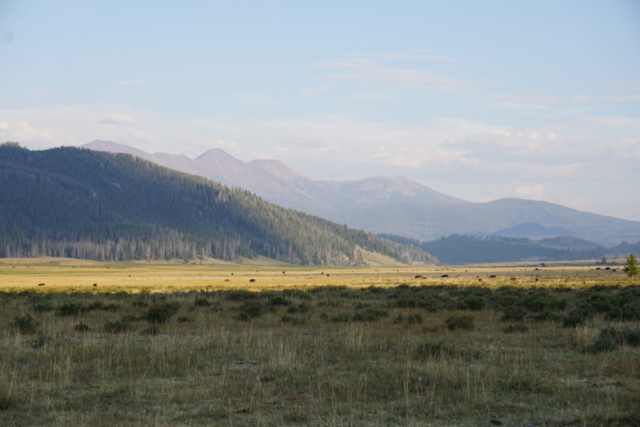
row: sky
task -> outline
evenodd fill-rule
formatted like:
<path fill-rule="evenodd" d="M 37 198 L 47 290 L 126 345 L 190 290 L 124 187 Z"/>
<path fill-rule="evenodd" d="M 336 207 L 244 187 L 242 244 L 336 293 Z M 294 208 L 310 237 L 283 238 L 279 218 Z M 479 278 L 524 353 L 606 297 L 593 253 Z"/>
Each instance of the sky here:
<path fill-rule="evenodd" d="M 432 1 L 182 1 L 0 0 L 0 141 L 17 141 L 31 150 L 83 145 L 95 139 L 110 140 L 152 152 L 167 152 L 195 157 L 212 148 L 221 148 L 245 162 L 258 158 L 277 158 L 308 178 L 326 180 L 359 179 L 374 176 L 403 176 L 441 192 L 475 202 L 511 197 L 549 201 L 581 210 L 640 221 L 640 0 Z"/>

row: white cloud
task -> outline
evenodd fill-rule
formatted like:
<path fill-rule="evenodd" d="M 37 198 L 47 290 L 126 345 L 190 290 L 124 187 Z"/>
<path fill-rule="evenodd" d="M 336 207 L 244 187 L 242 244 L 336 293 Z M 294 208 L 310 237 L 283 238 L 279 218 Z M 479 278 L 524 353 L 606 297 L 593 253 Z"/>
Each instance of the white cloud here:
<path fill-rule="evenodd" d="M 385 94 L 372 92 L 366 93 L 358 93 L 351 96 L 351 98 L 361 103 L 366 104 L 372 104 L 376 103 L 390 100 L 391 96 Z"/>
<path fill-rule="evenodd" d="M 533 198 L 538 199 L 542 197 L 544 193 L 544 187 L 539 184 L 528 186 L 520 186 L 516 187 L 513 191 L 517 196 L 525 198 Z"/>
<path fill-rule="evenodd" d="M 640 100 L 640 81 L 621 81 L 616 84 L 614 91 L 618 93 L 604 96 L 603 100 L 610 102 L 631 102 Z"/>
<path fill-rule="evenodd" d="M 239 146 L 238 142 L 221 139 L 213 139 L 215 140 L 210 140 L 211 145 L 216 147 L 227 148 L 238 148 Z"/>
<path fill-rule="evenodd" d="M 446 77 L 432 71 L 419 69 L 385 68 L 365 58 L 350 58 L 334 63 L 317 63 L 316 67 L 349 70 L 353 72 L 331 74 L 324 77 L 337 81 L 354 81 L 362 84 L 373 85 L 390 85 L 411 88 L 434 93 L 443 93 L 480 86 L 489 86 L 494 85 L 495 81 L 485 80 L 469 80 Z"/>
<path fill-rule="evenodd" d="M 615 154 L 618 159 L 631 159 L 640 160 L 640 139 L 625 139 L 615 142 L 611 144 L 610 148 Z"/>
<path fill-rule="evenodd" d="M 505 108 L 520 109 L 538 109 L 545 110 L 555 106 L 565 105 L 582 104 L 592 101 L 591 97 L 579 95 L 566 98 L 561 98 L 553 95 L 542 93 L 491 93 L 478 100 L 494 106 Z"/>
<path fill-rule="evenodd" d="M 136 80 L 126 80 L 120 81 L 115 84 L 119 85 L 135 85 L 147 83 L 149 81 L 146 79 L 138 79 Z"/>
<path fill-rule="evenodd" d="M 118 113 L 114 113 L 102 119 L 101 119 L 99 123 L 104 124 L 122 124 L 126 125 L 134 123 L 134 118 L 129 115 Z"/>
<path fill-rule="evenodd" d="M 316 96 L 323 93 L 328 91 L 333 85 L 333 83 L 327 83 L 319 87 L 313 88 L 302 88 L 298 90 L 298 93 L 304 96 L 311 97 Z"/>
<path fill-rule="evenodd" d="M 432 50 L 418 49 L 413 49 L 412 53 L 404 54 L 400 54 L 362 53 L 358 53 L 351 55 L 352 57 L 371 58 L 377 58 L 391 60 L 414 59 L 424 59 L 439 62 L 458 62 L 458 59 L 440 55 L 433 55 Z"/>
<path fill-rule="evenodd" d="M 610 116 L 601 116 L 597 117 L 591 117 L 585 120 L 588 122 L 620 129 L 636 131 L 640 132 L 640 117 L 632 117 Z"/>
<path fill-rule="evenodd" d="M 242 106 L 255 107 L 273 107 L 283 105 L 280 101 L 269 98 L 264 96 L 249 92 L 242 92 L 240 93 L 236 93 L 233 97 L 234 102 L 238 105 Z"/>
<path fill-rule="evenodd" d="M 621 94 L 619 95 L 607 95 L 602 98 L 606 101 L 613 102 L 629 102 L 636 101 L 640 100 L 640 94 Z"/>

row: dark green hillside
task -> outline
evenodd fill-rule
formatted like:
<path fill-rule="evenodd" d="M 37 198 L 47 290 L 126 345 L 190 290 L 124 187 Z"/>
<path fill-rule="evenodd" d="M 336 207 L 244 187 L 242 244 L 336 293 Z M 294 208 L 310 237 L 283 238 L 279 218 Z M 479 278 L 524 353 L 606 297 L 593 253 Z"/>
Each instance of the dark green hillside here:
<path fill-rule="evenodd" d="M 60 148 L 44 151 L 33 151 L 9 145 L 0 146 L 0 257 L 55 256 L 108 260 L 212 257 L 228 259 L 261 255 L 290 263 L 347 265 L 362 262 L 357 246 L 405 261 L 430 261 L 431 256 L 411 246 L 403 246 L 317 218 L 270 204 L 245 190 L 231 189 L 201 178 L 176 172 L 129 155 L 105 153 L 73 148 Z"/>
<path fill-rule="evenodd" d="M 538 240 L 531 240 L 527 238 L 489 237 L 480 237 L 454 234 L 447 237 L 442 237 L 434 241 L 420 242 L 416 240 L 382 233 L 381 237 L 403 244 L 413 245 L 421 248 L 437 257 L 440 262 L 447 264 L 465 264 L 526 261 L 565 261 L 591 259 L 598 259 L 606 253 L 606 249 L 587 241 L 569 236 L 558 238 Z M 561 243 L 582 244 L 575 249 Z"/>
<path fill-rule="evenodd" d="M 561 261 L 591 259 L 597 259 L 602 256 L 604 248 L 589 250 L 575 250 L 551 248 L 542 246 L 537 242 L 532 241 L 527 238 L 488 237 L 486 238 L 454 234 L 450 236 L 441 238 L 430 242 L 423 242 L 421 247 L 438 257 L 441 262 L 451 264 L 487 263 L 496 262 L 539 261 L 548 261 L 552 260 Z"/>

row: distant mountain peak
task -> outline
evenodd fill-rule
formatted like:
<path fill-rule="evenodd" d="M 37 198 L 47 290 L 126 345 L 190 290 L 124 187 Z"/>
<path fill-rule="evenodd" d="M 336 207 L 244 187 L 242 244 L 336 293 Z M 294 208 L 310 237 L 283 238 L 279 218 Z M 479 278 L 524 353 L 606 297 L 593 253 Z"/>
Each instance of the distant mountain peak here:
<path fill-rule="evenodd" d="M 302 176 L 287 166 L 279 160 L 273 159 L 257 159 L 249 162 L 250 165 L 267 171 L 271 173 L 281 179 L 288 181 L 295 178 L 299 178 Z"/>

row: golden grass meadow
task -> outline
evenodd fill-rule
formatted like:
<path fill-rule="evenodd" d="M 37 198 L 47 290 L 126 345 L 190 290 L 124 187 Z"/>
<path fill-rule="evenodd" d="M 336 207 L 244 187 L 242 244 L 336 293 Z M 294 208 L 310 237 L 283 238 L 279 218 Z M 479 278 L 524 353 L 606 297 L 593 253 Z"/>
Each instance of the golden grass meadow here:
<path fill-rule="evenodd" d="M 202 264 L 154 263 L 103 263 L 65 259 L 0 260 L 0 425 L 105 426 L 306 426 L 640 426 L 640 288 L 623 275 L 621 265 L 606 270 L 584 263 L 515 265 L 378 267 L 345 269 L 294 267 L 264 263 L 256 265 L 211 262 Z"/>

